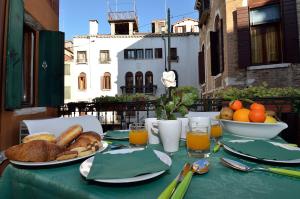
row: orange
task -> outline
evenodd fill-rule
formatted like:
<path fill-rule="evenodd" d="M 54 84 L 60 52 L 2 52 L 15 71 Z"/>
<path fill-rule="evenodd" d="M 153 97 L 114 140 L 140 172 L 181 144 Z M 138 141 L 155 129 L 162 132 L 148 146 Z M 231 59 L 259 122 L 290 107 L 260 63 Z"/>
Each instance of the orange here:
<path fill-rule="evenodd" d="M 262 110 L 264 113 L 265 111 L 266 110 L 264 105 L 259 103 L 254 103 L 250 106 L 250 110 Z"/>
<path fill-rule="evenodd" d="M 257 109 L 257 111 L 255 108 L 254 110 L 250 110 L 249 114 L 249 118 L 251 122 L 261 122 L 261 123 L 265 121 L 266 117 L 265 111 Z"/>
<path fill-rule="evenodd" d="M 243 108 L 243 105 L 241 101 L 239 100 L 233 100 L 235 101 L 231 101 L 229 104 L 230 109 L 234 110 L 235 111 L 240 109 Z"/>
<path fill-rule="evenodd" d="M 235 121 L 246 122 L 250 122 L 248 115 L 249 115 L 250 110 L 245 108 L 241 108 L 243 109 L 240 109 L 234 112 L 233 116 L 233 120 Z"/>

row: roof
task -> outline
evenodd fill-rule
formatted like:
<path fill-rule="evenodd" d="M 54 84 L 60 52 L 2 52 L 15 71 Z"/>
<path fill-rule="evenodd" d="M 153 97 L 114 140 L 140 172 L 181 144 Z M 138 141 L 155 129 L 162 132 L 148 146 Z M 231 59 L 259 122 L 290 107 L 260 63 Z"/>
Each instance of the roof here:
<path fill-rule="evenodd" d="M 192 21 L 197 22 L 199 21 L 191 18 L 183 18 L 183 19 L 176 22 L 173 24 L 178 24 L 185 21 Z"/>
<path fill-rule="evenodd" d="M 106 34 L 88 35 L 82 35 L 74 36 L 74 38 L 88 38 L 92 37 L 101 38 L 136 38 L 153 37 L 162 37 L 162 34 L 148 33 L 136 33 L 133 35 L 116 35 Z M 197 32 L 189 32 L 185 33 L 171 33 L 171 37 L 176 37 L 193 36 L 199 36 L 199 33 Z M 164 35 L 167 36 L 167 34 Z"/>

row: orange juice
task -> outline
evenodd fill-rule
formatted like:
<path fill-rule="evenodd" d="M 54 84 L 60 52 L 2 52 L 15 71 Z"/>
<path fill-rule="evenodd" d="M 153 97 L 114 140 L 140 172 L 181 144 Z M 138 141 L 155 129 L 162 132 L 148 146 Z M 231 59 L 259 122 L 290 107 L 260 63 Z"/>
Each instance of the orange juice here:
<path fill-rule="evenodd" d="M 210 131 L 211 137 L 216 138 L 218 138 L 222 136 L 222 129 L 220 125 L 218 124 L 214 125 L 212 125 L 211 128 L 211 133 Z"/>
<path fill-rule="evenodd" d="M 209 150 L 210 146 L 210 139 L 208 134 L 206 133 L 202 133 L 204 134 L 197 132 L 198 133 L 192 132 L 188 132 L 186 137 L 187 143 L 187 148 L 193 150 Z"/>
<path fill-rule="evenodd" d="M 138 130 L 130 130 L 129 135 L 129 143 L 135 145 L 146 145 L 148 140 L 148 132 L 144 129 L 140 129 Z"/>

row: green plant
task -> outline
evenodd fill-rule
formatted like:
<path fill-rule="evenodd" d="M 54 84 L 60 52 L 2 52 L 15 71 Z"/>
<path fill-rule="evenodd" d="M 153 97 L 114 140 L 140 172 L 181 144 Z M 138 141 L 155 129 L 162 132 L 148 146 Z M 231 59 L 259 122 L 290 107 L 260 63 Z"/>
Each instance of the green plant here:
<path fill-rule="evenodd" d="M 138 102 L 143 101 L 156 100 L 157 98 L 153 96 L 147 95 L 140 93 L 136 93 L 138 94 L 133 94 L 110 96 L 103 96 L 97 97 L 93 99 L 93 102 L 104 103 L 113 102 L 111 103 L 124 102 Z"/>
<path fill-rule="evenodd" d="M 194 104 L 198 98 L 198 91 L 196 88 L 188 86 L 184 86 L 186 87 L 180 87 L 172 89 L 170 89 L 170 95 L 166 94 L 162 95 L 158 101 L 156 106 L 156 110 L 157 118 L 159 119 L 174 120 L 177 118 L 176 117 L 175 113 L 178 112 L 183 116 L 188 113 L 188 107 Z"/>

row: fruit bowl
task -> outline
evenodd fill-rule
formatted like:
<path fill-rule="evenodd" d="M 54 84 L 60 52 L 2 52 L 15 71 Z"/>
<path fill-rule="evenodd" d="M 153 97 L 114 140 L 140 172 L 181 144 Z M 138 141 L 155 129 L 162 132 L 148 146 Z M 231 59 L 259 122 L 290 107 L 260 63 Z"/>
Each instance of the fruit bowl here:
<path fill-rule="evenodd" d="M 220 119 L 221 124 L 224 130 L 228 131 L 227 132 L 237 136 L 242 137 L 254 139 L 271 139 L 277 136 L 280 132 L 288 127 L 287 123 L 282 122 L 272 123 L 263 123 L 245 122 L 241 122 L 229 120 Z"/>

